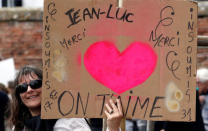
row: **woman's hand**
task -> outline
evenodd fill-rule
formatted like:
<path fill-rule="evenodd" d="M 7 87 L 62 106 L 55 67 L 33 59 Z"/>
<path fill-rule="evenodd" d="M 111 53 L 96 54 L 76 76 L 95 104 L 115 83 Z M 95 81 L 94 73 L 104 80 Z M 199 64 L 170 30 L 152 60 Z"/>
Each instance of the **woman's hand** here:
<path fill-rule="evenodd" d="M 105 113 L 107 117 L 107 126 L 109 130 L 110 131 L 118 131 L 120 126 L 121 121 L 123 117 L 123 114 L 121 104 L 119 99 L 116 99 L 117 107 L 116 105 L 111 98 L 109 102 L 110 104 L 111 105 L 107 104 L 105 105 L 107 110 L 105 110 Z"/>

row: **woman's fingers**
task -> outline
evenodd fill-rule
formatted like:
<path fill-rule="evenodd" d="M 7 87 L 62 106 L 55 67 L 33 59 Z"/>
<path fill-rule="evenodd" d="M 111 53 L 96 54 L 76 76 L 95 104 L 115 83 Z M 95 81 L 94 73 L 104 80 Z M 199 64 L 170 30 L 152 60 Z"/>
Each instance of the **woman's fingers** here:
<path fill-rule="evenodd" d="M 122 107 L 119 99 L 116 99 L 116 104 L 114 103 L 112 99 L 109 100 L 109 105 L 108 103 L 106 104 L 105 105 L 105 106 L 107 110 L 105 110 L 105 113 L 108 119 L 118 118 L 123 116 Z"/>
<path fill-rule="evenodd" d="M 107 104 L 105 105 L 106 107 L 108 112 L 110 113 L 114 110 Z"/>
<path fill-rule="evenodd" d="M 105 110 L 105 114 L 107 117 L 107 124 L 109 131 L 118 131 L 119 129 L 120 124 L 123 117 L 122 108 L 121 104 L 119 99 L 116 100 L 116 104 L 114 103 L 112 99 L 111 98 L 108 105 L 108 103 L 105 105 L 107 109 Z"/>
<path fill-rule="evenodd" d="M 110 113 L 109 113 L 105 110 L 104 112 L 108 119 L 110 118 Z"/>
<path fill-rule="evenodd" d="M 114 112 L 118 112 L 118 108 L 115 104 L 111 98 L 110 100 L 110 104 L 113 109 Z"/>
<path fill-rule="evenodd" d="M 117 103 L 117 106 L 120 113 L 123 114 L 122 109 L 122 107 L 119 99 L 116 99 Z"/>

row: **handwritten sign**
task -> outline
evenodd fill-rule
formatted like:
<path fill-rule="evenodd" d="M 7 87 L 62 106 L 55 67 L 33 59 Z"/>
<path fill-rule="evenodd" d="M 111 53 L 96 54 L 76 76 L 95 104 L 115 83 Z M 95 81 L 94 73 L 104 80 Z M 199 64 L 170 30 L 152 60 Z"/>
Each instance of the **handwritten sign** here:
<path fill-rule="evenodd" d="M 197 27 L 197 4 L 194 2 L 186 1 L 132 0 L 124 1 L 122 7 L 118 7 L 117 1 L 91 1 L 81 0 L 77 1 L 69 0 L 62 0 L 56 1 L 50 0 L 46 0 L 44 8 L 43 61 L 43 68 L 42 109 L 41 118 L 79 117 L 100 118 L 104 117 L 104 105 L 111 98 L 118 98 L 121 100 L 124 116 L 128 118 L 137 118 L 149 120 L 195 121 L 195 105 L 196 69 Z"/>

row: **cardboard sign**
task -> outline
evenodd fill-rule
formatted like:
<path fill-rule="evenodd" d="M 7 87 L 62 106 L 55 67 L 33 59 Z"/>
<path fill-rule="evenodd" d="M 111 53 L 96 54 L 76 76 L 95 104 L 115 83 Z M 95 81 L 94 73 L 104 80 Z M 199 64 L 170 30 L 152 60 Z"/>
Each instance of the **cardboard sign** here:
<path fill-rule="evenodd" d="M 56 1 L 46 0 L 44 8 L 43 62 L 44 76 L 43 81 L 42 104 L 42 118 L 82 117 L 97 118 L 105 117 L 104 112 L 106 102 L 111 98 L 119 98 L 122 104 L 124 116 L 128 118 L 135 118 L 151 120 L 195 121 L 196 63 L 197 33 L 197 3 L 188 1 L 134 0 L 129 0 L 123 1 L 122 7 L 118 7 L 117 0 L 98 1 L 76 0 L 60 0 Z"/>
<path fill-rule="evenodd" d="M 8 82 L 11 81 L 13 81 L 15 76 L 15 70 L 14 59 L 12 58 L 11 58 L 4 60 L 0 61 L 0 73 L 1 71 L 0 76 L 0 83 L 3 83 L 6 87 L 8 86 Z"/>

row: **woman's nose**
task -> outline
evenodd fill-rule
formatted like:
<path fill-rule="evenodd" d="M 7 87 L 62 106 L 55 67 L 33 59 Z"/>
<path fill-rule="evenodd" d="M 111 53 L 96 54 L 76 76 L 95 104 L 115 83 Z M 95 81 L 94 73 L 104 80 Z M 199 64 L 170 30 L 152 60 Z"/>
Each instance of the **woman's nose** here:
<path fill-rule="evenodd" d="M 30 86 L 29 84 L 28 87 L 27 92 L 29 92 L 33 90 Z"/>

